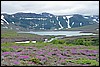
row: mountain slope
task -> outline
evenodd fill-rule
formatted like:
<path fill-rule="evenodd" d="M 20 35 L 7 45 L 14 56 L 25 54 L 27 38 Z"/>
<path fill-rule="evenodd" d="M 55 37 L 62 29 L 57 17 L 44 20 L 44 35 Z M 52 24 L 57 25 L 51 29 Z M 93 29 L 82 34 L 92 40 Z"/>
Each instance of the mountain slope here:
<path fill-rule="evenodd" d="M 85 32 L 83 33 L 87 32 L 91 32 L 94 33 L 99 34 L 99 24 L 91 24 L 93 25 L 88 25 L 80 27 L 72 28 L 66 30 L 71 30 L 69 31 L 74 30 L 75 31 L 76 30 L 80 31 L 78 30 Z"/>
<path fill-rule="evenodd" d="M 95 24 L 99 24 L 99 16 L 97 15 L 89 16 L 85 16 L 77 14 L 71 15 L 62 15 L 58 16 L 48 13 L 43 13 L 39 14 L 33 13 L 18 13 L 10 15 L 8 14 L 1 14 L 1 27 L 4 28 L 12 29 L 17 30 L 58 30 L 70 28 L 80 27 L 83 26 Z"/>

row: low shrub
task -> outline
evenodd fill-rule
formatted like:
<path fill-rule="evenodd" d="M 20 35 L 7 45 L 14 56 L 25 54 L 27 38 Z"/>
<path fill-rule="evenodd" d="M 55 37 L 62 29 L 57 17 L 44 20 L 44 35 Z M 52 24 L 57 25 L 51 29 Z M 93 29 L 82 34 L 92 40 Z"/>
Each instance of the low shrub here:
<path fill-rule="evenodd" d="M 63 44 L 67 41 L 63 40 L 56 40 L 58 39 L 54 40 L 50 43 L 57 44 Z"/>
<path fill-rule="evenodd" d="M 42 64 L 39 59 L 34 57 L 35 58 L 31 58 L 31 61 L 37 64 Z"/>

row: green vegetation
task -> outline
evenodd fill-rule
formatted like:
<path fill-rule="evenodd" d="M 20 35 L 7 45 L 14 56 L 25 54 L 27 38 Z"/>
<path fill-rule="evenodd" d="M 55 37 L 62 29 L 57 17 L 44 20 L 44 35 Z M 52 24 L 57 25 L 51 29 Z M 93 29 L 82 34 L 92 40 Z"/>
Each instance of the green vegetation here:
<path fill-rule="evenodd" d="M 60 39 L 56 40 L 58 39 L 51 41 L 53 42 L 47 43 L 42 42 L 44 41 L 39 41 L 36 43 L 30 43 L 32 42 L 28 43 L 22 43 L 8 42 L 2 43 L 1 46 L 11 46 L 15 45 L 22 46 L 34 46 L 38 48 L 39 48 L 49 45 L 56 47 L 60 47 L 58 48 L 65 46 L 74 46 L 78 45 L 91 46 L 98 46 L 99 44 L 99 38 L 80 38 L 71 40 L 66 39 L 62 40 L 64 39 Z M 94 47 L 93 49 L 95 49 Z M 90 47 L 90 49 L 91 49 L 91 48 Z"/>
<path fill-rule="evenodd" d="M 95 61 L 97 60 L 92 60 L 84 58 L 79 58 L 81 59 L 73 60 L 66 60 L 66 62 L 68 62 L 80 64 L 90 64 L 92 66 L 99 66 L 99 62 Z"/>
<path fill-rule="evenodd" d="M 25 34 L 24 32 L 24 34 L 13 32 L 8 32 L 10 33 L 5 33 L 1 34 L 1 38 L 14 38 L 25 37 L 23 36 L 28 37 L 33 37 L 35 35 L 31 34 Z"/>
<path fill-rule="evenodd" d="M 99 44 L 99 37 L 95 37 L 97 38 L 80 38 L 69 40 L 71 39 L 58 39 L 51 41 L 53 42 L 47 43 L 42 42 L 44 41 L 39 41 L 35 44 L 31 43 L 25 44 L 17 44 L 13 42 L 7 42 L 0 44 L 3 46 L 9 46 L 14 45 L 18 45 L 21 46 L 19 45 L 25 46 L 34 45 L 35 46 L 42 47 L 49 44 L 52 44 L 56 46 L 67 45 L 65 46 L 71 45 L 69 46 L 74 45 L 80 45 L 91 46 L 89 45 L 98 46 Z M 13 30 L 10 30 L 2 29 L 1 34 L 2 32 L 1 37 L 2 38 L 30 38 L 37 37 L 37 35 L 33 34 L 35 35 L 31 34 L 20 34 Z M 53 38 L 56 36 L 51 36 L 48 38 Z"/>
<path fill-rule="evenodd" d="M 63 40 L 56 40 L 58 39 L 54 40 L 51 42 L 54 44 L 63 44 L 67 41 Z"/>
<path fill-rule="evenodd" d="M 13 52 L 15 50 L 12 48 L 1 48 L 1 51 L 6 52 Z"/>
<path fill-rule="evenodd" d="M 97 46 L 99 45 L 99 38 L 77 38 L 79 39 L 69 40 L 59 40 L 61 39 L 57 40 L 54 40 L 50 43 L 57 44 L 63 44 L 70 45 L 68 44 L 79 45 L 83 45 L 88 46 L 92 45 Z"/>
<path fill-rule="evenodd" d="M 35 58 L 31 58 L 31 61 L 37 64 L 42 64 L 39 59 L 34 57 Z"/>
<path fill-rule="evenodd" d="M 70 30 L 83 30 L 81 31 L 86 30 L 92 30 L 92 31 L 97 29 L 98 27 L 99 29 L 99 24 L 94 24 L 92 25 L 88 25 L 80 27 L 72 28 L 67 29 Z"/>
<path fill-rule="evenodd" d="M 13 30 L 11 30 L 7 29 L 9 30 L 4 29 L 6 30 L 2 29 L 1 32 L 1 38 L 22 38 L 20 37 L 24 38 L 23 37 L 25 38 L 30 37 L 31 38 L 35 36 L 36 36 L 36 34 L 32 35 L 34 34 L 24 33 L 17 33 L 17 32 Z"/>
<path fill-rule="evenodd" d="M 79 38 L 81 39 L 76 39 L 70 42 L 73 44 L 78 45 L 83 45 L 87 46 L 94 45 L 95 46 L 99 45 L 99 38 L 90 38 L 86 39 L 84 38 Z"/>
<path fill-rule="evenodd" d="M 1 46 L 9 46 L 16 45 L 16 43 L 12 42 L 4 42 L 6 43 L 2 43 Z"/>
<path fill-rule="evenodd" d="M 87 46 L 89 50 L 95 50 L 99 49 L 99 46 Z"/>

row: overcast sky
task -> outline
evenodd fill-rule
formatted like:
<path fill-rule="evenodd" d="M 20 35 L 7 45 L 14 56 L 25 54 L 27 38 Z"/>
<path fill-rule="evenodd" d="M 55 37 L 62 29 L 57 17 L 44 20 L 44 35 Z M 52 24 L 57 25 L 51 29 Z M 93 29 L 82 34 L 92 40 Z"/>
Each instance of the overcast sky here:
<path fill-rule="evenodd" d="M 1 12 L 3 13 L 7 13 L 11 14 L 19 12 L 27 12 L 25 13 L 29 12 L 34 13 L 39 13 L 46 12 L 56 15 L 65 15 L 76 14 L 91 15 L 99 15 L 99 1 L 1 1 Z"/>

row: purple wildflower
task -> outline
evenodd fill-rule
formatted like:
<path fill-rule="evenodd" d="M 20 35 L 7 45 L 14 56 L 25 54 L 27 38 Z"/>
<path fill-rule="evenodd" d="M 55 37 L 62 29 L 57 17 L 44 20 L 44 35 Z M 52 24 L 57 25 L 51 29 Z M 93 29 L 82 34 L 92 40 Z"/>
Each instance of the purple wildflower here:
<path fill-rule="evenodd" d="M 81 53 L 85 55 L 94 55 L 98 54 L 98 51 L 94 50 L 80 50 Z"/>
<path fill-rule="evenodd" d="M 89 59 L 96 59 L 96 56 L 88 56 Z"/>
<path fill-rule="evenodd" d="M 25 50 L 27 51 L 22 51 L 22 54 L 31 54 L 31 51 Z"/>
<path fill-rule="evenodd" d="M 21 52 L 16 52 L 15 55 L 19 55 L 23 53 Z"/>
<path fill-rule="evenodd" d="M 86 55 L 90 55 L 90 51 L 89 53 L 88 50 L 80 50 L 80 53 Z"/>
<path fill-rule="evenodd" d="M 48 52 L 48 55 L 51 56 L 52 56 L 52 52 Z"/>
<path fill-rule="evenodd" d="M 16 49 L 20 48 L 17 46 L 12 46 L 12 48 Z"/>
<path fill-rule="evenodd" d="M 37 56 L 35 57 L 41 60 L 48 60 L 47 57 L 41 56 Z"/>
<path fill-rule="evenodd" d="M 9 55 L 11 53 L 9 52 L 3 52 L 2 55 Z"/>
<path fill-rule="evenodd" d="M 99 51 L 95 50 L 92 50 L 92 54 L 94 55 L 99 54 Z"/>
<path fill-rule="evenodd" d="M 59 58 L 64 59 L 68 58 L 67 57 L 62 55 L 59 55 Z"/>
<path fill-rule="evenodd" d="M 67 51 L 62 51 L 64 52 L 60 54 L 64 55 L 67 55 L 69 53 Z"/>
<path fill-rule="evenodd" d="M 58 64 L 65 63 L 66 62 L 63 58 L 62 60 L 58 60 L 57 62 Z"/>
<path fill-rule="evenodd" d="M 15 64 L 17 65 L 21 63 L 17 61 L 14 61 L 14 65 Z"/>
<path fill-rule="evenodd" d="M 71 52 L 73 54 L 77 54 L 78 52 L 77 53 L 76 49 L 72 49 Z"/>
<path fill-rule="evenodd" d="M 59 56 L 62 54 L 58 53 L 55 55 Z"/>
<path fill-rule="evenodd" d="M 53 51 L 58 51 L 58 48 L 52 48 Z"/>
<path fill-rule="evenodd" d="M 30 57 L 28 56 L 20 56 L 17 58 L 22 59 L 28 59 Z"/>
<path fill-rule="evenodd" d="M 41 51 L 39 51 L 34 54 L 42 55 L 45 53 Z"/>

